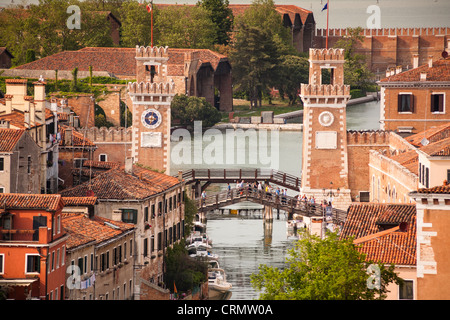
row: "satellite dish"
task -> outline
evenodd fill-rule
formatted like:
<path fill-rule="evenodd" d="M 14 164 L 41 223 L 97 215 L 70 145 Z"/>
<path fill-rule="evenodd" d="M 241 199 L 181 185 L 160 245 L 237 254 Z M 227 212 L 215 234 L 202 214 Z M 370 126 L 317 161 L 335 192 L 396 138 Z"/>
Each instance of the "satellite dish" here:
<path fill-rule="evenodd" d="M 429 144 L 429 140 L 425 138 L 423 138 L 420 143 L 424 146 L 428 145 Z"/>
<path fill-rule="evenodd" d="M 444 59 L 448 57 L 448 52 L 444 50 L 441 55 L 442 55 L 442 56 Z"/>

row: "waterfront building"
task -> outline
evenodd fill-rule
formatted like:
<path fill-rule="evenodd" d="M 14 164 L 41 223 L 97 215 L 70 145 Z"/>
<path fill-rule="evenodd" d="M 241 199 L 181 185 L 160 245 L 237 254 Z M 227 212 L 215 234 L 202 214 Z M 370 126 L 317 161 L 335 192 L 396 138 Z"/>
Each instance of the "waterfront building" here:
<path fill-rule="evenodd" d="M 83 205 L 91 206 L 96 201 L 95 197 L 78 197 L 74 198 L 66 197 L 64 201 L 70 203 L 73 209 L 75 206 L 78 210 L 66 209 L 63 215 L 62 224 L 68 235 L 66 255 L 67 276 L 66 300 L 127 300 L 133 298 L 134 288 L 134 259 L 135 225 L 96 216 L 90 216 L 80 211 Z"/>
<path fill-rule="evenodd" d="M 133 248 L 137 274 L 135 282 L 136 288 L 147 287 L 146 281 L 160 287 L 164 284 L 163 273 L 163 258 L 167 247 L 179 241 L 185 235 L 184 224 L 184 182 L 172 177 L 144 167 L 138 164 L 133 164 L 131 159 L 127 159 L 125 166 L 107 169 L 103 172 L 97 171 L 93 177 L 82 184 L 62 191 L 61 194 L 65 197 L 84 197 L 88 195 L 94 196 L 98 199 L 94 211 L 95 216 L 128 223 L 134 224 L 136 228 L 136 240 Z M 135 300 L 140 298 L 140 289 L 135 289 Z"/>
<path fill-rule="evenodd" d="M 34 96 L 28 96 L 27 79 L 6 79 L 6 90 L 5 99 L 0 100 L 0 121 L 10 128 L 15 129 L 25 129 L 40 148 L 40 174 L 41 180 L 40 193 L 56 193 L 58 181 L 58 144 L 55 138 L 57 133 L 57 117 L 50 109 L 49 103 L 46 99 L 45 88 L 45 83 L 42 79 L 33 83 L 34 87 Z"/>
<path fill-rule="evenodd" d="M 40 148 L 25 129 L 0 128 L 0 193 L 30 193 L 34 194 L 39 193 L 41 189 L 40 178 L 41 171 L 40 162 Z M 0 124 L 3 125 L 9 126 L 8 122 Z"/>
<path fill-rule="evenodd" d="M 0 277 L 0 287 L 6 288 L 7 299 L 23 300 L 27 299 L 48 300 L 64 300 L 65 290 L 65 255 L 67 243 L 67 235 L 62 226 L 62 210 L 64 203 L 60 195 L 26 194 L 5 193 L 0 195 Z"/>
<path fill-rule="evenodd" d="M 445 123 L 450 122 L 450 58 L 446 58 L 436 59 L 434 56 L 430 55 L 426 64 L 418 65 L 418 55 L 416 55 L 413 69 L 401 72 L 403 68 L 399 67 L 391 70 L 386 73 L 386 77 L 377 82 L 381 88 L 380 103 L 380 130 L 394 131 L 405 136 L 417 133 Z"/>

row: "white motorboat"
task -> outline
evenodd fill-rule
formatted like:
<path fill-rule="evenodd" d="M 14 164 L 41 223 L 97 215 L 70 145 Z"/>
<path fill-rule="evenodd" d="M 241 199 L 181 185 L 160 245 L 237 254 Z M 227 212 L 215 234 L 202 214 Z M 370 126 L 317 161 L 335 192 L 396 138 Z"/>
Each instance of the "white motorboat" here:
<path fill-rule="evenodd" d="M 225 271 L 220 268 L 208 268 L 208 298 L 211 300 L 218 300 L 223 299 L 224 295 L 231 290 L 232 284 L 228 282 L 227 283 Z"/>
<path fill-rule="evenodd" d="M 188 252 L 191 257 L 207 258 L 209 260 L 213 259 L 217 259 L 220 257 L 216 254 L 211 253 L 211 246 L 200 243 L 201 244 L 195 243 L 188 246 Z"/>

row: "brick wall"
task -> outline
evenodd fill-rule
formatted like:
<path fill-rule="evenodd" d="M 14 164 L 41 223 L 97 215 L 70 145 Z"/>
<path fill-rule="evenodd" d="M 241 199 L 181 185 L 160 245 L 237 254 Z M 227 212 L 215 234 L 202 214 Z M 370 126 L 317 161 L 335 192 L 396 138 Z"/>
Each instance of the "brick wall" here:
<path fill-rule="evenodd" d="M 363 41 L 357 46 L 355 52 L 366 55 L 369 68 L 380 77 L 384 78 L 384 73 L 388 68 L 400 65 L 405 69 L 407 68 L 411 69 L 413 65 L 413 54 L 419 54 L 419 65 L 426 63 L 429 55 L 432 55 L 435 60 L 441 58 L 441 54 L 445 49 L 450 38 L 450 28 L 446 27 L 442 28 L 396 28 L 374 29 L 363 29 L 361 33 L 364 37 Z M 347 34 L 347 29 L 329 29 L 329 47 L 333 47 L 337 41 L 343 39 Z M 313 44 L 313 48 L 324 48 L 326 41 L 326 29 L 317 29 L 314 37 Z"/>

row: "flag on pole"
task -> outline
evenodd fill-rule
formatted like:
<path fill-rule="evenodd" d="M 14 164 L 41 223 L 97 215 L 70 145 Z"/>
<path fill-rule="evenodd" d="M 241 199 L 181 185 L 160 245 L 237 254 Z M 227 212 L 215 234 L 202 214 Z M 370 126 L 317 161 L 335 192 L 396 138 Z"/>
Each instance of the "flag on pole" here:
<path fill-rule="evenodd" d="M 148 12 L 150 13 L 152 10 L 152 2 L 151 4 L 147 4 L 147 6 L 146 7 Z"/>
<path fill-rule="evenodd" d="M 321 11 L 327 10 L 327 4 L 328 4 L 327 2 Z"/>

